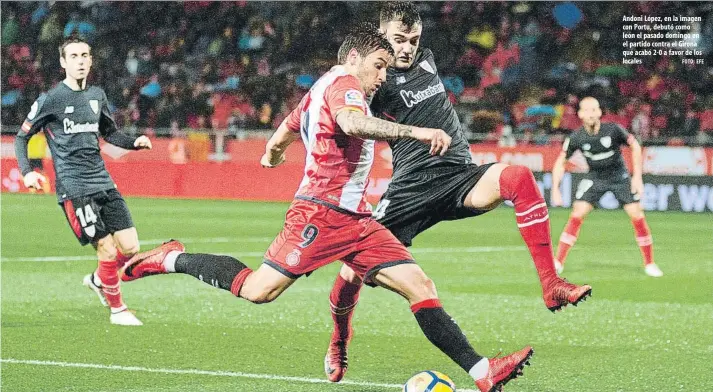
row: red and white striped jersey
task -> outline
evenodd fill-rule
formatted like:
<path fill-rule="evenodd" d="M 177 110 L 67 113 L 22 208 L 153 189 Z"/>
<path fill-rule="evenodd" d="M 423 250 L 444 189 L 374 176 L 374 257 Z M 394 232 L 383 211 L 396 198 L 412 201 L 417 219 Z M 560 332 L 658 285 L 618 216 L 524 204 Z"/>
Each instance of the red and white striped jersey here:
<path fill-rule="evenodd" d="M 371 206 L 367 201 L 365 195 L 374 157 L 374 141 L 361 139 L 347 135 L 340 129 L 336 121 L 336 114 L 343 108 L 360 112 L 372 116 L 357 78 L 348 74 L 342 66 L 335 66 L 318 80 L 303 98 L 297 108 L 291 112 L 286 123 L 289 130 L 300 133 L 307 151 L 304 176 L 296 195 L 301 198 L 312 198 L 358 214 L 371 215 Z"/>

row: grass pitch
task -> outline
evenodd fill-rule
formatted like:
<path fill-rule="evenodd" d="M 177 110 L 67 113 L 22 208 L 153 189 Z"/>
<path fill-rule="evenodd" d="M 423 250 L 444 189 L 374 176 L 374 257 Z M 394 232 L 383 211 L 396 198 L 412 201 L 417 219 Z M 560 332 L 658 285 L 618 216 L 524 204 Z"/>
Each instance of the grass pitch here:
<path fill-rule="evenodd" d="M 255 306 L 183 275 L 151 277 L 122 285 L 125 300 L 146 325 L 136 328 L 111 326 L 106 308 L 102 308 L 93 293 L 81 286 L 82 277 L 96 267 L 92 249 L 78 246 L 53 196 L 2 195 L 1 331 L 2 389 L 9 391 L 359 391 L 396 391 L 413 373 L 432 368 L 450 375 L 460 389 L 474 389 L 470 378 L 423 337 L 404 300 L 383 289 L 364 289 L 355 316 L 355 335 L 350 351 L 350 366 L 344 384 L 327 384 L 321 366 L 331 329 L 328 294 L 339 266 L 332 264 L 299 281 L 273 304 Z M 535 270 L 516 227 L 511 209 L 501 208 L 483 216 L 456 222 L 442 223 L 418 237 L 411 251 L 436 284 L 443 303 L 480 353 L 490 356 L 531 344 L 536 352 L 523 377 L 508 384 L 505 391 L 713 391 L 713 246 L 710 214 L 647 213 L 654 240 L 655 257 L 666 276 L 656 279 L 645 276 L 631 226 L 623 211 L 594 211 L 585 222 L 578 242 L 572 251 L 563 275 L 573 282 L 593 285 L 593 297 L 578 307 L 553 315 L 543 305 Z M 288 204 L 192 200 L 155 200 L 127 198 L 145 251 L 168 238 L 184 239 L 189 251 L 233 254 L 254 268 L 265 250 L 281 227 Z M 567 220 L 568 210 L 556 209 L 550 212 L 555 241 Z"/>

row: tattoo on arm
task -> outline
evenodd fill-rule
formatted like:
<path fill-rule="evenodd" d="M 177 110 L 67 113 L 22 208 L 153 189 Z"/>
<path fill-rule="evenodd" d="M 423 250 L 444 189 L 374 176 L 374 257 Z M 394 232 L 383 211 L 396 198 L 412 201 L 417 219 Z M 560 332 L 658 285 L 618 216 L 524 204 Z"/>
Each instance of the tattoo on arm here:
<path fill-rule="evenodd" d="M 414 129 L 410 126 L 391 122 L 372 117 L 365 116 L 355 112 L 349 112 L 346 119 L 350 124 L 345 132 L 352 136 L 366 139 L 381 140 L 387 140 L 391 139 L 412 137 Z"/>

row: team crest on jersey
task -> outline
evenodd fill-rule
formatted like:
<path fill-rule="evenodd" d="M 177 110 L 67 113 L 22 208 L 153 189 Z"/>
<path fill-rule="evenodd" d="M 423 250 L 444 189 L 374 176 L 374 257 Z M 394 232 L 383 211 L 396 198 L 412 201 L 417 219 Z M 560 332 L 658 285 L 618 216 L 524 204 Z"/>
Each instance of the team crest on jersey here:
<path fill-rule="evenodd" d="M 99 110 L 99 107 L 98 100 L 91 100 L 90 99 L 89 104 L 91 108 L 95 114 L 98 114 Z"/>
<path fill-rule="evenodd" d="M 295 249 L 287 255 L 285 259 L 285 261 L 287 265 L 292 267 L 296 266 L 300 263 L 300 259 L 301 253 L 299 250 Z"/>
<path fill-rule="evenodd" d="M 589 143 L 585 143 L 584 145 L 583 143 L 582 150 L 589 150 L 591 149 L 591 145 Z"/>
<path fill-rule="evenodd" d="M 610 136 L 605 136 L 600 139 L 601 144 L 605 147 L 608 148 L 611 146 L 612 141 Z"/>
<path fill-rule="evenodd" d="M 357 90 L 351 89 L 353 90 L 348 90 L 345 94 L 345 104 L 347 105 L 362 106 L 364 105 L 362 93 Z"/>
<path fill-rule="evenodd" d="M 435 74 L 435 71 L 428 62 L 424 60 L 418 65 L 422 68 L 428 72 L 432 74 Z"/>

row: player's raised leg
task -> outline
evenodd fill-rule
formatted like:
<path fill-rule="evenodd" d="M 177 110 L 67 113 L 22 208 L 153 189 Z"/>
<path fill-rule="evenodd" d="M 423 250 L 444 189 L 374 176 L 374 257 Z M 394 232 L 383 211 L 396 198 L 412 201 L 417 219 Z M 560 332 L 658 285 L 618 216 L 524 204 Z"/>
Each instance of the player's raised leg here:
<path fill-rule="evenodd" d="M 157 274 L 180 273 L 190 275 L 214 287 L 228 291 L 234 295 L 258 304 L 271 302 L 289 287 L 295 280 L 267 265 L 263 265 L 255 272 L 239 260 L 229 256 L 221 255 L 184 253 L 184 246 L 178 241 L 172 240 L 152 250 L 138 254 L 128 261 L 121 280 L 129 281 Z"/>
<path fill-rule="evenodd" d="M 525 166 L 517 165 L 495 164 L 489 168 L 480 180 L 467 195 L 463 205 L 467 207 L 478 209 L 493 209 L 504 200 L 510 200 L 514 206 L 517 225 L 530 253 L 536 268 L 543 291 L 543 297 L 546 305 L 552 312 L 570 304 L 576 305 L 580 301 L 591 295 L 592 288 L 588 285 L 577 286 L 559 278 L 555 270 L 551 238 L 551 231 L 547 205 L 541 194 L 531 171 Z"/>
<path fill-rule="evenodd" d="M 397 293 L 406 298 L 415 317 L 424 334 L 428 340 L 448 356 L 472 377 L 480 391 L 499 391 L 502 386 L 519 375 L 533 353 L 532 348 L 528 346 L 505 357 L 488 359 L 476 352 L 460 328 L 443 308 L 437 295 L 435 284 L 426 275 L 418 265 L 411 263 L 397 265 L 381 269 L 372 277 L 374 282 Z"/>
<path fill-rule="evenodd" d="M 95 273 L 85 277 L 84 283 L 97 292 L 96 288 L 100 288 L 101 294 L 105 299 L 111 310 L 110 322 L 117 325 L 138 326 L 142 325 L 141 321 L 137 319 L 135 315 L 129 311 L 122 298 L 116 260 L 117 253 L 117 249 L 112 235 L 108 235 L 94 242 L 93 244 L 97 252 L 98 260 L 98 267 Z"/>
<path fill-rule="evenodd" d="M 583 222 L 587 215 L 593 210 L 594 206 L 586 201 L 578 200 L 573 203 L 573 208 L 567 223 L 560 237 L 555 260 L 555 266 L 558 273 L 562 272 L 569 252 L 576 242 Z"/>
<path fill-rule="evenodd" d="M 643 260 L 645 272 L 648 275 L 654 277 L 659 277 L 663 276 L 663 272 L 654 261 L 653 254 L 653 241 L 650 229 L 648 225 L 640 202 L 635 202 L 624 205 L 624 209 L 630 217 L 635 233 L 636 240 L 641 252 Z"/>

